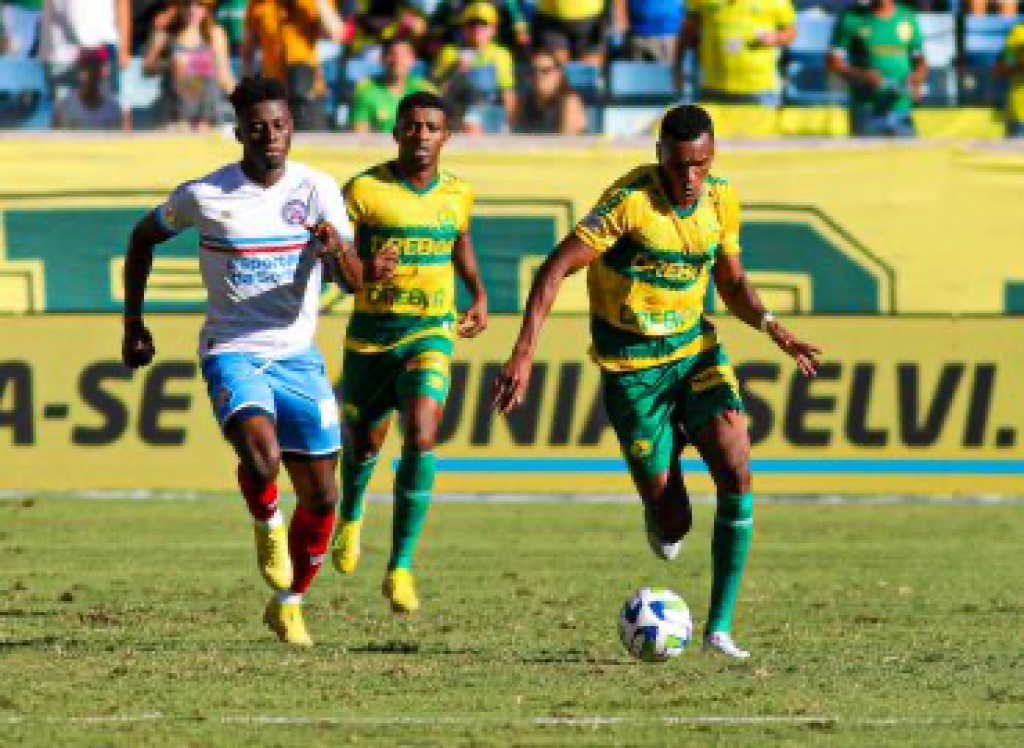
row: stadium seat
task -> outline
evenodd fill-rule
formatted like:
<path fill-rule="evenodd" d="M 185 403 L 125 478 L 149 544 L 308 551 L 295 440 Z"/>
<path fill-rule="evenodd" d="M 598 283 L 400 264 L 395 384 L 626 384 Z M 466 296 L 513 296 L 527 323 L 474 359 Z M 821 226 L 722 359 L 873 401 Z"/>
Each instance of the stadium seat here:
<path fill-rule="evenodd" d="M 50 125 L 52 107 L 46 93 L 45 78 L 42 64 L 31 58 L 13 57 L 0 57 L 0 127 L 7 128 L 34 129 L 47 129 Z"/>
<path fill-rule="evenodd" d="M 991 72 L 1004 46 L 1006 37 L 1018 19 L 1011 17 L 967 15 L 965 19 L 964 36 L 964 54 L 963 77 L 961 83 L 961 103 L 987 105 L 1000 104 L 1005 93 L 1005 81 L 997 80 Z"/>
<path fill-rule="evenodd" d="M 956 104 L 957 96 L 957 88 L 955 66 L 956 44 L 954 15 L 947 13 L 919 13 L 918 17 L 923 39 L 924 55 L 929 68 L 929 74 L 925 84 L 920 103 L 929 106 L 952 106 Z"/>
<path fill-rule="evenodd" d="M 610 102 L 621 104 L 631 103 L 640 104 L 666 104 L 679 98 L 669 66 L 654 62 L 616 61 L 610 64 L 608 76 L 608 95 Z"/>
<path fill-rule="evenodd" d="M 600 99 L 601 85 L 599 68 L 590 64 L 579 62 L 569 62 L 565 68 L 566 79 L 568 83 L 583 99 L 588 104 L 596 102 Z"/>
<path fill-rule="evenodd" d="M 610 105 L 605 108 L 603 115 L 603 133 L 612 137 L 621 136 L 633 136 L 653 133 L 654 126 L 666 109 L 661 106 L 644 106 L 636 105 L 632 106 Z"/>
<path fill-rule="evenodd" d="M 801 105 L 835 105 L 844 103 L 846 98 L 845 91 L 827 70 L 827 58 L 835 16 L 818 10 L 809 10 L 797 14 L 797 37 L 785 52 L 783 93 L 786 103 Z"/>
<path fill-rule="evenodd" d="M 122 109 L 130 111 L 133 129 L 150 129 L 158 126 L 160 117 L 158 110 L 162 83 L 160 77 L 145 75 L 142 68 L 142 59 L 134 56 L 128 66 L 121 72 L 119 101 Z"/>

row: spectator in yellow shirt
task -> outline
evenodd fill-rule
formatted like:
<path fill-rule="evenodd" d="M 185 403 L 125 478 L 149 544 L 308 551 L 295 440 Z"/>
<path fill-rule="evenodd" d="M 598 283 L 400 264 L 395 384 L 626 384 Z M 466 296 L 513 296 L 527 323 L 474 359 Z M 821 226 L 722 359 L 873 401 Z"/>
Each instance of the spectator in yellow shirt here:
<path fill-rule="evenodd" d="M 460 46 L 448 45 L 440 51 L 433 72 L 433 77 L 440 91 L 449 101 L 456 111 L 456 119 L 461 121 L 461 129 L 466 132 L 477 133 L 483 131 L 485 108 L 496 94 L 502 105 L 507 123 L 514 122 L 516 106 L 514 61 L 510 52 L 494 41 L 499 18 L 497 10 L 490 2 L 477 2 L 468 5 L 460 18 L 462 29 Z M 497 93 L 489 88 L 492 83 L 496 85 Z"/>
<path fill-rule="evenodd" d="M 681 84 L 680 67 L 686 49 L 697 49 L 700 77 L 700 100 L 704 102 L 754 104 L 777 106 L 781 100 L 779 65 L 780 49 L 792 43 L 796 36 L 795 11 L 791 0 L 691 0 L 687 8 L 687 17 L 680 33 L 675 70 Z"/>
<path fill-rule="evenodd" d="M 534 46 L 552 50 L 557 54 L 559 63 L 563 65 L 571 60 L 584 62 L 599 66 L 603 63 L 605 52 L 605 0 L 537 0 L 531 35 Z"/>
<path fill-rule="evenodd" d="M 1007 38 L 1003 52 L 994 70 L 995 74 L 1009 79 L 1009 87 L 1007 92 L 1006 113 L 1007 137 L 1024 137 L 1024 23 L 1017 23 Z"/>

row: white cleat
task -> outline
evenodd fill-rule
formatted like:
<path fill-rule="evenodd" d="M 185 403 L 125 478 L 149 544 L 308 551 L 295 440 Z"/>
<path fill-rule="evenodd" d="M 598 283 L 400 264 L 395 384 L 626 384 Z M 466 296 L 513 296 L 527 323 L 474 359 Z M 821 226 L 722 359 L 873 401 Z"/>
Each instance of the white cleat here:
<path fill-rule="evenodd" d="M 750 656 L 750 652 L 741 649 L 734 643 L 730 634 L 725 632 L 715 632 L 705 635 L 703 643 L 703 651 L 706 653 L 712 653 L 721 654 L 739 660 L 747 660 Z"/>
<path fill-rule="evenodd" d="M 645 506 L 644 513 L 644 518 L 646 534 L 649 545 L 654 554 L 659 558 L 666 561 L 672 561 L 679 555 L 682 545 L 682 539 L 672 543 L 666 543 L 662 541 L 658 535 L 657 528 L 649 510 Z"/>

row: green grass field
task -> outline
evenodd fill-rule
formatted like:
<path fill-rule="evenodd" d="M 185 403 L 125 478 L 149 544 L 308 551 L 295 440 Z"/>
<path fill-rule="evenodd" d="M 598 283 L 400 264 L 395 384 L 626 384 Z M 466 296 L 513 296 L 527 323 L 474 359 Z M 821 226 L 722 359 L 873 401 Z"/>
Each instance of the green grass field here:
<path fill-rule="evenodd" d="M 361 573 L 345 580 L 326 565 L 305 608 L 316 648 L 297 652 L 275 642 L 260 621 L 267 594 L 255 570 L 250 533 L 240 501 L 215 498 L 193 501 L 79 501 L 44 497 L 0 503 L 0 744 L 326 745 L 350 742 L 410 745 L 636 744 L 1024 745 L 1024 587 L 1021 583 L 1024 513 L 1021 506 L 765 505 L 757 509 L 754 551 L 741 601 L 737 640 L 755 653 L 749 665 L 706 658 L 696 647 L 668 664 L 646 665 L 628 659 L 614 632 L 618 609 L 631 590 L 651 583 L 667 586 L 684 595 L 702 626 L 709 583 L 710 506 L 701 506 L 682 558 L 669 565 L 654 559 L 645 545 L 637 505 L 438 505 L 433 509 L 417 565 L 424 610 L 411 620 L 392 617 L 379 592 L 390 528 L 390 505 L 371 505 Z"/>

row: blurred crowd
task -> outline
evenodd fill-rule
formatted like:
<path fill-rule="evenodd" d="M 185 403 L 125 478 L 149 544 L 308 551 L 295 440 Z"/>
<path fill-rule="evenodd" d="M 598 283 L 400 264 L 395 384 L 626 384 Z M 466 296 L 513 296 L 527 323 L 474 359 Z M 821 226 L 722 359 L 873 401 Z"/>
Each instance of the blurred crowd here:
<path fill-rule="evenodd" d="M 912 5 L 889 0 L 796 2 L 790 0 L 219 0 L 0 0 L 0 91 L 17 91 L 13 78 L 23 67 L 2 62 L 30 58 L 42 68 L 51 127 L 71 129 L 129 129 L 150 126 L 197 131 L 224 123 L 231 113 L 224 100 L 239 76 L 258 72 L 284 82 L 298 129 L 388 132 L 399 100 L 413 90 L 436 90 L 453 103 L 459 131 L 577 134 L 601 129 L 595 111 L 604 102 L 610 68 L 622 60 L 648 64 L 635 69 L 641 93 L 655 72 L 666 71 L 671 98 L 762 106 L 786 104 L 786 58 L 799 43 L 797 13 L 811 9 L 830 14 L 830 34 L 822 53 L 823 69 L 846 89 L 843 96 L 854 134 L 912 136 L 911 111 L 928 85 L 929 71 L 918 13 L 951 15 L 960 26 L 967 15 L 1006 18 L 993 64 L 982 73 L 998 81 L 1009 134 L 1021 134 L 1024 124 L 1024 23 L 1016 23 L 1018 0 L 923 0 Z M 133 98 L 141 86 L 157 93 L 143 108 Z"/>

